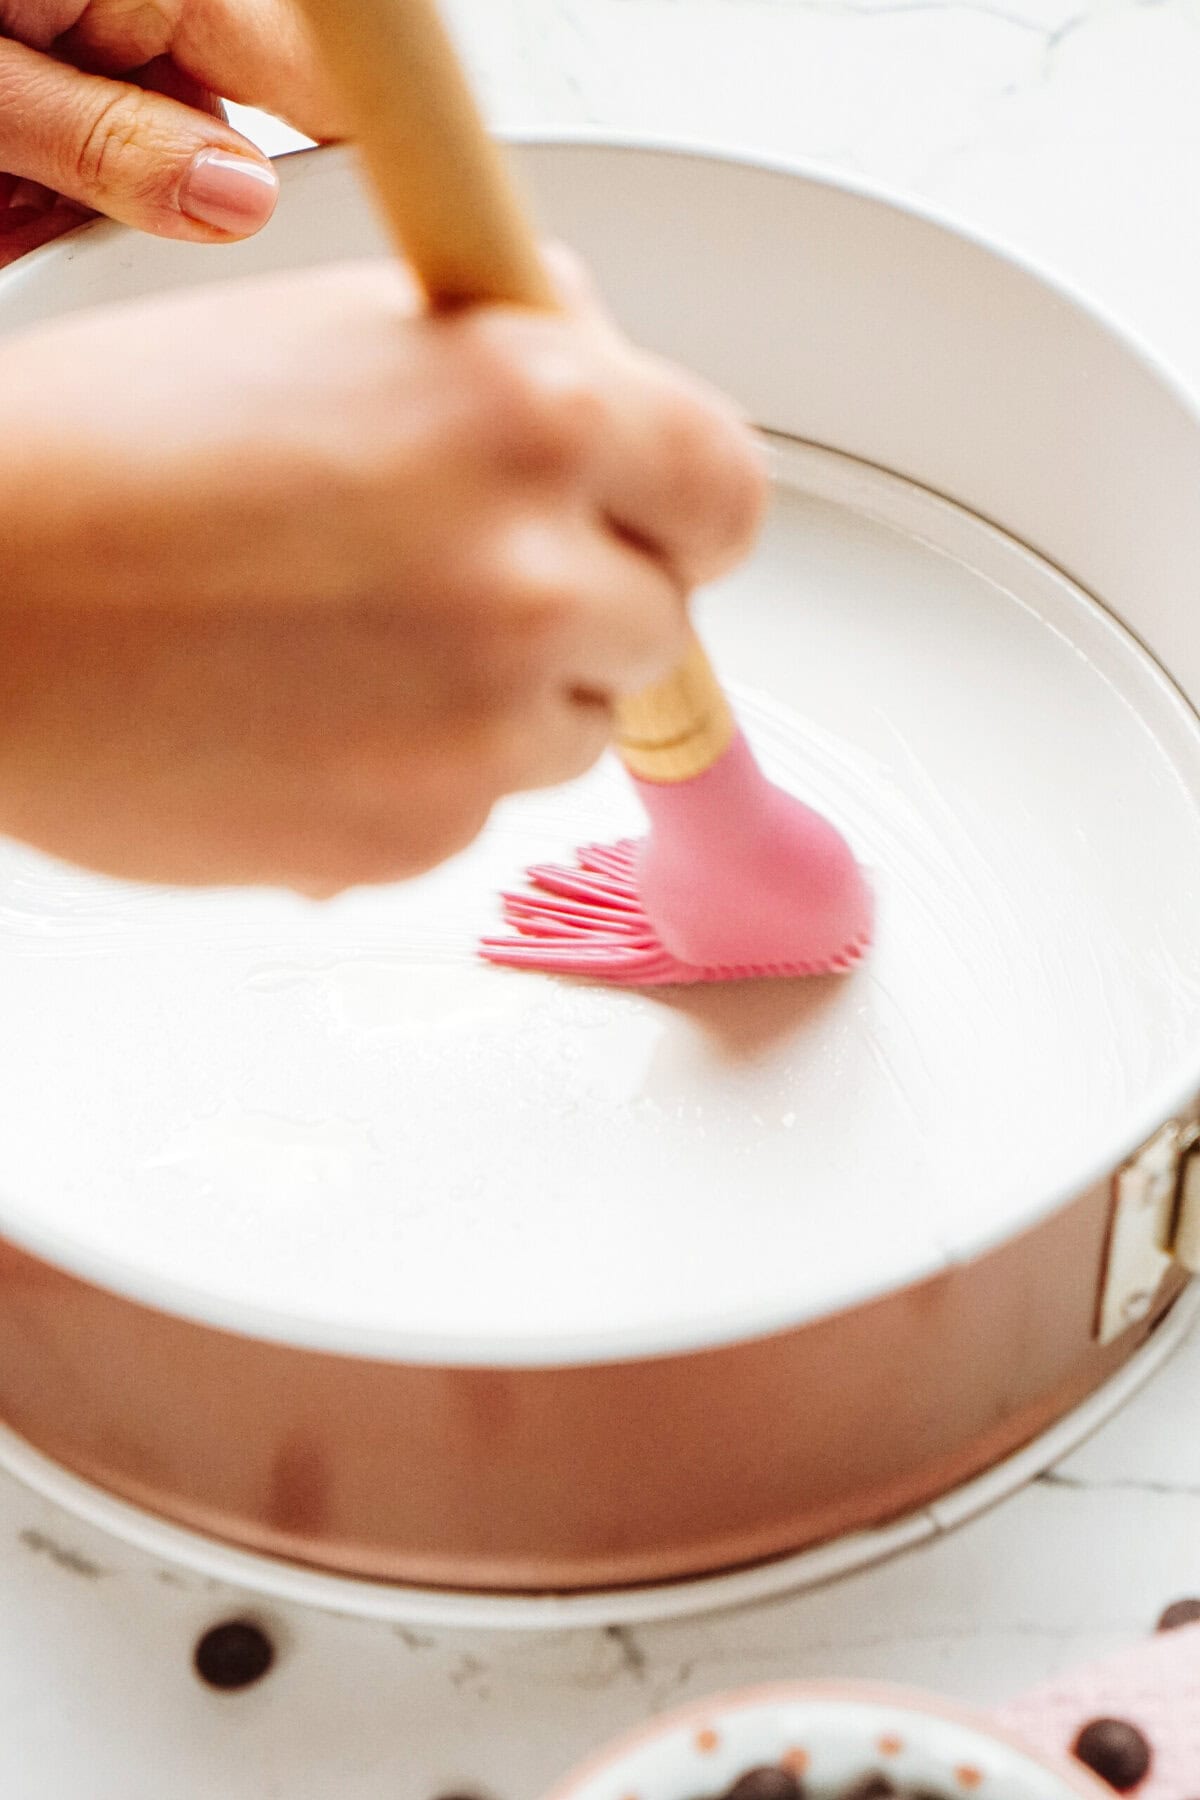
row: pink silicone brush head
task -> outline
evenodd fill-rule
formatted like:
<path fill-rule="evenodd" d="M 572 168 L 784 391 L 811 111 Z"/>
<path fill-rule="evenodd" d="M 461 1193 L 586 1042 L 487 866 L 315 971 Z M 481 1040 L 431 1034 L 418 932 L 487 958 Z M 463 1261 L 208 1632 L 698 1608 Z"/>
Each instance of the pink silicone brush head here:
<path fill-rule="evenodd" d="M 846 841 L 828 820 L 766 780 L 741 733 L 736 731 L 717 760 L 695 777 L 663 783 L 634 776 L 652 827 L 646 839 L 580 849 L 577 867 L 536 866 L 528 870 L 529 889 L 502 897 L 510 935 L 485 938 L 481 953 L 494 963 L 638 986 L 692 983 L 753 977 L 812 976 L 848 970 L 862 957 L 871 940 L 872 904 L 869 889 Z"/>

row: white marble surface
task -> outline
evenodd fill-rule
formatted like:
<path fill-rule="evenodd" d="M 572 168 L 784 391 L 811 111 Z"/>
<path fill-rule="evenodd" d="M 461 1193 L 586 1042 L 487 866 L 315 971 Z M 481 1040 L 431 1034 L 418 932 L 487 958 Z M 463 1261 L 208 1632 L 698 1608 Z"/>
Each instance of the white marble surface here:
<path fill-rule="evenodd" d="M 680 1698 L 762 1677 L 834 1673 L 908 1680 L 986 1703 L 1143 1631 L 1166 1601 L 1200 1589 L 1200 1337 L 1123 1414 L 1054 1474 L 973 1524 L 898 1561 L 816 1593 L 709 1620 L 612 1633 L 506 1638 L 418 1633 L 278 1608 L 268 1616 L 281 1648 L 278 1669 L 255 1690 L 222 1699 L 200 1688 L 189 1671 L 191 1641 L 205 1626 L 239 1607 L 239 1597 L 111 1544 L 5 1480 L 0 1481 L 0 1790 L 8 1800 L 424 1800 L 455 1787 L 526 1800 L 605 1736 Z M 496 121 L 519 127 L 588 124 L 802 156 L 921 194 L 974 225 L 1007 238 L 1099 295 L 1200 387 L 1200 0 L 979 0 L 456 0 L 455 15 Z M 275 148 L 287 137 L 261 122 L 255 129 Z"/>

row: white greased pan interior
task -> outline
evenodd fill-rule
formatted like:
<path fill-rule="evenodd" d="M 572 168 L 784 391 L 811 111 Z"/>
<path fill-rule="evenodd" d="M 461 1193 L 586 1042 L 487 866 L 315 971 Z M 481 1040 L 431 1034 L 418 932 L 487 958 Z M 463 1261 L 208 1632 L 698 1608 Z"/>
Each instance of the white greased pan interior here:
<path fill-rule="evenodd" d="M 474 851 L 421 883 L 347 897 L 323 909 L 277 894 L 181 895 L 124 887 L 66 871 L 13 845 L 1 848 L 0 1228 L 14 1240 L 118 1291 L 215 1323 L 297 1343 L 419 1361 L 528 1364 L 602 1360 L 752 1337 L 887 1293 L 1015 1235 L 1109 1169 L 1200 1086 L 1200 734 L 1183 690 L 1200 687 L 1194 596 L 1200 546 L 1200 430 L 1186 401 L 1146 357 L 1075 301 L 1003 257 L 912 213 L 793 172 L 617 146 L 528 145 L 520 161 L 548 226 L 593 257 L 607 293 L 635 335 L 718 379 L 772 432 L 777 503 L 757 561 L 701 602 L 701 625 L 766 766 L 840 819 L 874 874 L 880 899 L 879 947 L 851 981 L 747 985 L 649 997 L 486 971 L 470 955 L 498 888 L 530 860 L 638 827 L 638 812 L 617 769 L 607 766 L 571 789 L 506 804 Z M 289 160 L 278 218 L 255 244 L 204 253 L 97 226 L 0 279 L 0 329 L 159 289 L 378 250 L 379 240 L 341 152 Z"/>

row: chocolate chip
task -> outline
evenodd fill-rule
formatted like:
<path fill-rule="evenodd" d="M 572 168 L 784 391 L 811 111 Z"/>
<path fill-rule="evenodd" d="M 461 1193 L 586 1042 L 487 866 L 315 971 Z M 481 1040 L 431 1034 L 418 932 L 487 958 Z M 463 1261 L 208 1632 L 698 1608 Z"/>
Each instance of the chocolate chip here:
<path fill-rule="evenodd" d="M 897 1800 L 900 1791 L 896 1784 L 885 1775 L 879 1772 L 868 1772 L 852 1783 L 839 1794 L 838 1800 Z"/>
<path fill-rule="evenodd" d="M 262 1628 L 247 1620 L 232 1620 L 213 1627 L 199 1639 L 194 1652 L 194 1667 L 199 1678 L 208 1685 L 222 1691 L 234 1691 L 254 1684 L 266 1674 L 274 1662 L 274 1647 Z"/>
<path fill-rule="evenodd" d="M 1119 1793 L 1128 1793 L 1139 1785 L 1149 1772 L 1152 1760 L 1151 1748 L 1143 1734 L 1131 1723 L 1116 1719 L 1103 1718 L 1092 1721 L 1083 1727 L 1073 1747 L 1075 1757 Z"/>
<path fill-rule="evenodd" d="M 1156 1628 L 1157 1632 L 1167 1632 L 1200 1622 L 1200 1599 L 1188 1599 L 1174 1602 L 1166 1608 L 1158 1621 Z"/>
<path fill-rule="evenodd" d="M 793 1772 L 778 1766 L 771 1765 L 753 1768 L 741 1776 L 727 1791 L 724 1800 L 803 1800 L 803 1787 Z"/>

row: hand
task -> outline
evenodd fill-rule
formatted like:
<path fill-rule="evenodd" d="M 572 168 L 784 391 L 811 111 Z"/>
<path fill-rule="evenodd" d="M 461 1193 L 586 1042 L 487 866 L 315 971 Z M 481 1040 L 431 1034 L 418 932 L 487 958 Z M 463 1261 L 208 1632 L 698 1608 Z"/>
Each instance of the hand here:
<path fill-rule="evenodd" d="M 0 346 L 0 831 L 121 877 L 177 882 L 286 884 L 314 894 L 416 874 L 467 844 L 501 794 L 568 779 L 591 764 L 608 741 L 612 699 L 666 673 L 683 649 L 687 594 L 743 555 L 755 531 L 765 486 L 754 442 L 730 409 L 697 384 L 631 349 L 586 299 L 559 317 L 494 308 L 429 319 L 398 268 L 382 262 L 217 288 L 76 318 Z"/>
<path fill-rule="evenodd" d="M 0 267 L 98 211 L 150 232 L 200 242 L 221 242 L 249 235 L 269 219 L 278 190 L 270 161 L 225 122 L 216 95 L 273 111 L 313 138 L 339 136 L 340 120 L 324 89 L 300 19 L 287 0 L 153 0 L 153 4 L 132 4 L 130 0 L 0 0 L 0 172 Z"/>

